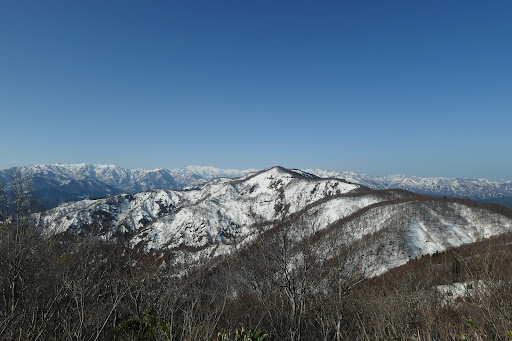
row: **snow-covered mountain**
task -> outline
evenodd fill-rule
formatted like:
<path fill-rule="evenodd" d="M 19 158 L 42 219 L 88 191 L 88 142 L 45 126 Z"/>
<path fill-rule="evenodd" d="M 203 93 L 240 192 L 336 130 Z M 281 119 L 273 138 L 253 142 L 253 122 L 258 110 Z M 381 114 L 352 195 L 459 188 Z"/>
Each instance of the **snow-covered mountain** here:
<path fill-rule="evenodd" d="M 88 176 L 77 171 L 79 165 L 38 165 L 36 166 L 25 166 L 6 169 L 0 171 L 0 186 L 5 193 L 9 194 L 13 186 L 13 182 L 20 184 L 29 191 L 32 198 L 36 198 L 39 203 L 46 207 L 53 207 L 60 203 L 78 200 L 87 197 L 96 198 L 123 193 L 121 189 L 104 182 L 96 177 Z M 97 170 L 110 166 L 96 166 Z"/>
<path fill-rule="evenodd" d="M 379 176 L 372 176 L 350 172 L 330 171 L 319 169 L 305 170 L 320 177 L 327 177 L 342 178 L 352 182 L 358 183 L 374 189 L 379 189 L 398 188 L 408 190 L 417 193 L 427 195 L 469 198 L 473 200 L 498 203 L 507 206 L 512 206 L 512 180 L 492 180 L 483 178 L 479 179 L 468 179 L 437 177 L 423 177 L 399 175 Z"/>
<path fill-rule="evenodd" d="M 224 177 L 239 177 L 255 170 L 223 170 L 212 167 L 191 166 L 181 169 L 170 170 L 164 169 L 145 170 L 141 169 L 128 169 L 110 165 L 76 164 L 57 164 L 53 165 L 40 165 L 16 167 L 0 170 L 0 185 L 6 188 L 8 193 L 14 179 L 29 180 L 31 193 L 44 207 L 53 207 L 59 204 L 86 198 L 98 198 L 123 193 L 131 194 L 154 189 L 182 189 L 186 187 L 201 185 L 215 178 Z"/>
<path fill-rule="evenodd" d="M 110 165 L 74 164 L 55 164 L 17 167 L 4 170 L 0 170 L 0 186 L 7 187 L 7 193 L 11 184 L 12 176 L 30 180 L 30 185 L 33 196 L 45 207 L 54 207 L 59 204 L 86 198 L 98 198 L 123 193 L 132 194 L 155 189 L 181 189 L 201 186 L 214 178 L 236 178 L 258 171 L 254 169 L 244 170 L 225 170 L 204 166 L 191 166 L 180 169 L 169 170 L 164 168 L 151 170 L 137 169 L 128 169 Z M 294 171 L 326 178 L 328 177 L 343 179 L 366 186 L 373 189 L 386 189 L 397 188 L 412 191 L 416 193 L 428 195 L 469 198 L 475 200 L 499 203 L 508 206 L 512 206 L 512 180 L 506 180 L 442 178 L 427 178 L 399 175 L 393 175 L 381 177 L 357 174 L 350 172 L 329 171 L 318 169 L 304 171 Z"/>
<path fill-rule="evenodd" d="M 357 245 L 357 250 L 352 256 L 368 275 L 376 275 L 416 257 L 512 231 L 512 212 L 501 206 L 454 199 L 422 197 L 404 190 L 373 190 L 361 185 L 334 178 L 320 178 L 304 172 L 275 167 L 236 179 L 215 179 L 201 187 L 182 191 L 170 190 L 155 190 L 132 194 L 123 194 L 95 200 L 87 200 L 65 204 L 37 215 L 38 225 L 45 235 L 66 234 L 93 234 L 105 239 L 122 241 L 140 252 L 158 250 L 170 252 L 176 262 L 186 263 L 222 255 L 233 254 L 259 241 L 262 237 L 286 229 L 290 245 L 308 242 L 318 257 L 331 257 L 340 249 Z"/>
<path fill-rule="evenodd" d="M 157 188 L 177 188 L 179 187 L 170 171 L 165 169 L 144 170 L 142 169 L 129 169 L 118 167 L 113 165 L 70 164 L 72 165 L 54 165 L 53 169 L 57 168 L 56 171 L 64 171 L 70 174 L 74 174 L 86 178 L 91 178 L 116 188 L 125 193 L 135 193 L 149 190 Z"/>
<path fill-rule="evenodd" d="M 182 248 L 204 249 L 215 245 L 216 248 L 243 242 L 265 225 L 270 225 L 302 210 L 314 203 L 363 188 L 361 185 L 351 184 L 339 179 L 308 178 L 298 173 L 279 167 L 275 167 L 265 171 L 248 175 L 239 179 L 216 179 L 199 188 L 181 191 L 171 190 L 154 190 L 131 195 L 119 195 L 97 200 L 85 200 L 74 203 L 65 204 L 44 213 L 41 217 L 40 226 L 46 231 L 51 233 L 95 231 L 107 238 L 118 237 L 129 240 L 134 247 L 140 243 L 147 250 L 165 248 L 173 250 Z M 347 200 L 344 206 L 332 212 L 332 217 L 325 216 L 326 223 L 338 219 L 340 214 L 348 214 L 370 202 L 379 201 L 375 198 L 362 200 Z"/>

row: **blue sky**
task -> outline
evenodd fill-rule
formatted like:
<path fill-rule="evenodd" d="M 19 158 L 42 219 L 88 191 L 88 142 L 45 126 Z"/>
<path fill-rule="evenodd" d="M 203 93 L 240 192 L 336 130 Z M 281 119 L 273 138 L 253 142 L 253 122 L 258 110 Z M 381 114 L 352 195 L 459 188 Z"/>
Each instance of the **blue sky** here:
<path fill-rule="evenodd" d="M 212 165 L 221 168 L 262 168 L 280 164 L 285 167 L 348 170 L 374 175 L 401 174 L 425 176 L 512 178 L 512 1 L 438 1 L 208 1 L 46 1 L 0 0 L 0 168 L 26 164 L 77 163 L 108 163 L 130 168 L 178 168 L 193 164 Z"/>

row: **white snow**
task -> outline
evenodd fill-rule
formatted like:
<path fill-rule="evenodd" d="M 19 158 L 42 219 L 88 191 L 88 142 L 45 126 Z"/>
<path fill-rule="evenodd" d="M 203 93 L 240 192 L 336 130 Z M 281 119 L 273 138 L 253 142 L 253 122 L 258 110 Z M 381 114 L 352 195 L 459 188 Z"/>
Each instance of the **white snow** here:
<path fill-rule="evenodd" d="M 340 227 L 336 227 L 337 222 L 370 205 L 403 195 L 371 193 L 359 196 L 351 192 L 361 187 L 335 178 L 325 179 L 311 177 L 304 173 L 290 171 L 277 166 L 265 171 L 245 175 L 238 179 L 221 178 L 213 180 L 198 188 L 184 191 L 166 190 L 155 190 L 129 195 L 124 194 L 97 200 L 85 200 L 70 204 L 65 204 L 37 216 L 45 234 L 80 232 L 84 225 L 98 223 L 98 217 L 106 217 L 106 223 L 101 225 L 103 238 L 111 238 L 121 231 L 130 233 L 129 241 L 132 246 L 142 243 L 147 251 L 153 249 L 167 249 L 175 252 L 179 261 L 226 254 L 253 241 L 261 232 L 294 215 L 299 215 L 302 219 L 292 239 L 297 242 L 323 229 L 334 227 L 321 243 L 332 243 L 334 248 L 359 244 L 358 251 L 354 253 L 354 264 L 363 264 L 365 273 L 369 276 L 375 276 L 417 257 L 504 233 L 512 231 L 512 220 L 486 210 L 455 203 L 434 204 L 427 201 L 392 203 L 372 208 Z M 325 244 L 317 247 L 318 251 L 326 256 L 329 251 Z M 208 168 L 201 172 L 216 172 Z"/>

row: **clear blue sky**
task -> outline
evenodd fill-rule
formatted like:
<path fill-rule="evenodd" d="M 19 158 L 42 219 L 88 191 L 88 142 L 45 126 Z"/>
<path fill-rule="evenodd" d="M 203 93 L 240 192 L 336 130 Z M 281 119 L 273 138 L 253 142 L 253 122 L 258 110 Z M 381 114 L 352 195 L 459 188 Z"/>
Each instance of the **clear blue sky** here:
<path fill-rule="evenodd" d="M 402 174 L 425 176 L 512 178 L 512 1 L 279 1 L 275 0 L 197 1 L 104 1 L 0 0 L 0 168 L 28 164 L 75 163 L 108 163 L 130 168 L 177 168 L 192 164 L 211 165 L 221 168 L 262 168 L 272 166 L 348 170 L 375 175 Z"/>

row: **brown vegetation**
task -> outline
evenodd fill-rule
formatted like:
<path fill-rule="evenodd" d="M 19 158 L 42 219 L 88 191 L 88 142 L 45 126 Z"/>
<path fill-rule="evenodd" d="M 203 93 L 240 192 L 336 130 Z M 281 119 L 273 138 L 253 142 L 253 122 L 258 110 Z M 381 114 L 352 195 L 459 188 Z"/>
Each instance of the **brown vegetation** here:
<path fill-rule="evenodd" d="M 23 209 L 21 194 L 19 210 L 15 218 L 3 218 L 0 223 L 0 340 L 90 340 L 143 339 L 148 333 L 120 336 L 115 330 L 126 321 L 150 318 L 169 327 L 169 333 L 155 333 L 155 340 L 209 340 L 218 337 L 219 332 L 239 330 L 263 330 L 271 340 L 504 340 L 512 327 L 512 236 L 504 236 L 420 258 L 376 278 L 365 279 L 354 263 L 358 249 L 335 242 L 343 236 L 341 228 L 328 234 L 332 243 L 324 243 L 325 252 L 314 252 L 315 238 L 296 244 L 296 231 L 302 231 L 305 236 L 315 235 L 315 226 L 297 218 L 275 226 L 250 246 L 222 259 L 206 260 L 186 269 L 173 265 L 172 255 L 163 253 L 137 254 L 122 245 L 102 242 L 90 237 L 57 238 L 41 238 Z M 467 283 L 468 293 L 452 299 L 437 288 L 454 283 Z M 493 207 L 502 214 L 509 214 L 500 207 Z"/>

